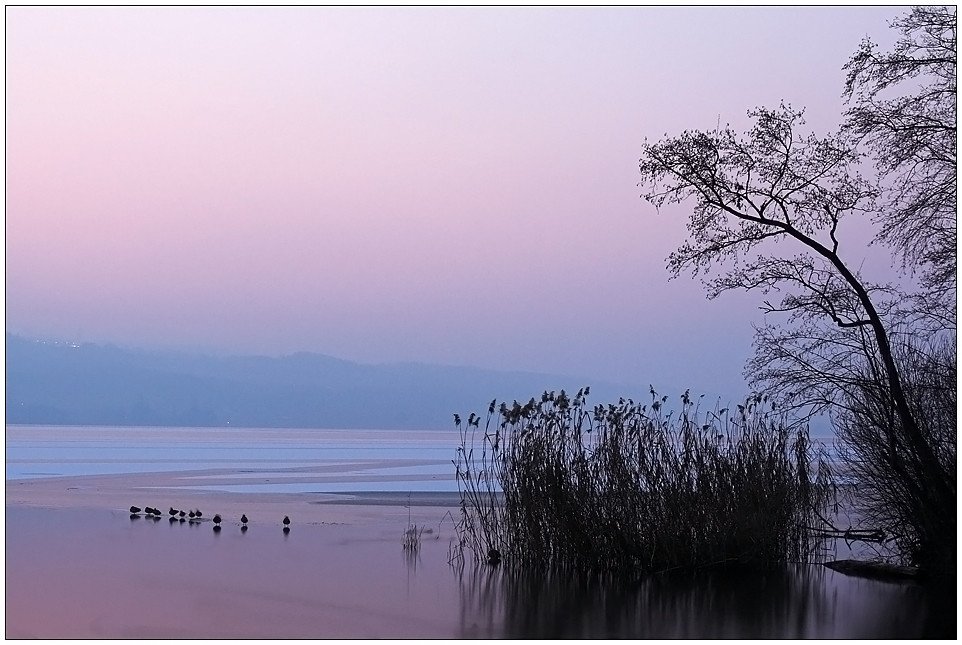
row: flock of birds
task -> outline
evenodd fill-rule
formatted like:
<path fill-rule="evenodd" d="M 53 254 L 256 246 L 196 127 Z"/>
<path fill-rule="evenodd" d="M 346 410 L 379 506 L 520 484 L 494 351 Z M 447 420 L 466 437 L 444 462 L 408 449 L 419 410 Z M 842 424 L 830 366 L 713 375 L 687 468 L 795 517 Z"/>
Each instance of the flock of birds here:
<path fill-rule="evenodd" d="M 169 507 L 168 514 L 170 523 L 180 522 L 199 523 L 205 520 L 202 511 L 198 509 L 186 511 Z M 129 509 L 131 520 L 144 516 L 159 521 L 163 516 L 163 512 L 156 508 L 147 506 L 142 509 L 133 505 Z M 211 518 L 214 532 L 220 532 L 223 519 L 220 514 L 216 514 Z M 284 534 L 290 531 L 291 519 L 285 515 L 282 522 Z M 242 532 L 246 532 L 248 528 L 248 517 L 243 513 L 240 518 Z"/>

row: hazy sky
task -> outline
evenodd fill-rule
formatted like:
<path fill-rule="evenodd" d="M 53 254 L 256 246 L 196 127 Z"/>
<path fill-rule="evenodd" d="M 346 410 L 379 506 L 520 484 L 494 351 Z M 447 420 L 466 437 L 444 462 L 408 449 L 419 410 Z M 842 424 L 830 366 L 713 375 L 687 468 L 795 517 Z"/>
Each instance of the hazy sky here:
<path fill-rule="evenodd" d="M 657 212 L 639 196 L 637 164 L 644 140 L 727 122 L 741 127 L 751 106 L 806 105 L 809 124 L 820 133 L 838 125 L 845 63 L 865 34 L 884 44 L 895 37 L 886 22 L 902 13 L 895 7 L 699 8 L 6 8 L 6 330 L 34 337 L 227 352 L 279 354 L 307 350 L 365 362 L 415 361 L 552 372 L 661 387 L 738 398 L 754 322 L 762 321 L 753 294 L 706 301 L 700 283 L 687 277 L 669 283 L 664 258 L 684 238 L 685 209 Z"/>

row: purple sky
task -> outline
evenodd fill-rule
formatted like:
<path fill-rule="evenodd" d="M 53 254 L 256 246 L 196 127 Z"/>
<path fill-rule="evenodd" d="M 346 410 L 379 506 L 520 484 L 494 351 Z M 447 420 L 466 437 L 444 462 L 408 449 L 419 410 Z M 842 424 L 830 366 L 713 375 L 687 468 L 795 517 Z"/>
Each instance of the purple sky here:
<path fill-rule="evenodd" d="M 6 8 L 6 330 L 34 337 L 235 353 L 313 351 L 365 362 L 414 361 L 551 372 L 646 385 L 739 397 L 759 299 L 736 294 L 708 303 L 697 280 L 668 280 L 664 258 L 685 236 L 683 208 L 657 214 L 639 195 L 637 164 L 643 140 L 728 122 L 741 129 L 752 106 L 804 105 L 813 130 L 823 132 L 839 123 L 844 63 L 867 33 L 885 45 L 894 35 L 886 23 L 901 12 L 892 7 L 715 8 L 376 8 Z"/>

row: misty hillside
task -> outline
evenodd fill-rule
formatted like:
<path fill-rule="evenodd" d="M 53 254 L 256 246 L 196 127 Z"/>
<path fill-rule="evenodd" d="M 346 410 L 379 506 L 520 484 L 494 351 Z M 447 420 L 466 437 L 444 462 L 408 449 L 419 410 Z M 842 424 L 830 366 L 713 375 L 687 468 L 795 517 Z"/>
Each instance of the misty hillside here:
<path fill-rule="evenodd" d="M 574 391 L 585 385 L 592 386 L 591 402 L 608 402 L 620 396 L 638 396 L 639 389 L 558 376 L 417 364 L 361 364 L 317 354 L 301 353 L 280 357 L 248 356 L 217 357 L 182 353 L 122 349 L 112 346 L 36 341 L 6 334 L 6 423 L 19 424 L 209 426 L 452 429 L 454 414 L 484 413 L 491 399 L 525 401 L 546 389 Z"/>

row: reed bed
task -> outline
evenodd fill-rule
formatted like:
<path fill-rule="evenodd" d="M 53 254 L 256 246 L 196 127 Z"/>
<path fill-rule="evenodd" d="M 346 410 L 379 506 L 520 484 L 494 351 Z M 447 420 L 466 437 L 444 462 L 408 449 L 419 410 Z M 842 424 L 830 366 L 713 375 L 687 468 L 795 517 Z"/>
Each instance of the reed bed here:
<path fill-rule="evenodd" d="M 687 392 L 682 396 L 680 414 L 665 413 L 666 399 L 651 389 L 651 402 L 643 405 L 623 398 L 616 404 L 587 406 L 588 387 L 575 394 L 547 392 L 523 405 L 491 402 L 486 420 L 472 413 L 465 424 L 455 415 L 462 439 L 454 462 L 461 498 L 461 518 L 458 524 L 459 548 L 472 552 L 476 560 L 522 567 L 573 567 L 578 570 L 651 572 L 734 563 L 768 564 L 819 560 L 820 542 L 809 528 L 822 525 L 834 500 L 834 487 L 825 449 L 809 440 L 807 429 L 790 427 L 785 420 L 760 410 L 763 397 L 750 399 L 734 411 L 718 410 L 701 413 Z"/>

